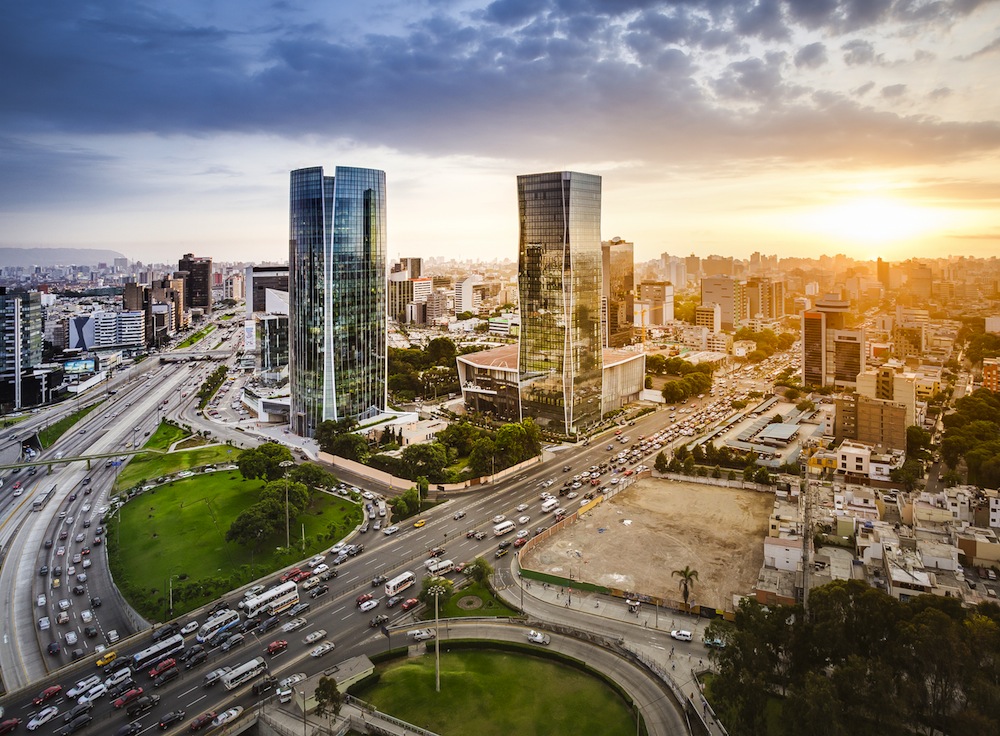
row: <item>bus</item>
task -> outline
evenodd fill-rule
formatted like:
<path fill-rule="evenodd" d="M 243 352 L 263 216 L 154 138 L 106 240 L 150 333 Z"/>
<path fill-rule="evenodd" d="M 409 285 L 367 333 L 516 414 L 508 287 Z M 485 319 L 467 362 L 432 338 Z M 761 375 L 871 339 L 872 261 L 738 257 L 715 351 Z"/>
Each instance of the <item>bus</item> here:
<path fill-rule="evenodd" d="M 169 656 L 184 650 L 184 637 L 180 634 L 175 634 L 137 653 L 132 656 L 132 665 L 134 669 L 138 671 L 155 664 Z"/>
<path fill-rule="evenodd" d="M 501 536 L 506 534 L 515 530 L 516 526 L 514 522 L 510 520 L 507 520 L 494 526 L 493 529 L 494 536 Z"/>
<path fill-rule="evenodd" d="M 290 608 L 299 602 L 298 585 L 292 581 L 287 581 L 271 588 L 263 593 L 242 603 L 247 617 L 253 618 L 263 612 L 268 616 L 276 615 Z"/>
<path fill-rule="evenodd" d="M 388 596 L 393 596 L 404 590 L 414 584 L 416 580 L 414 573 L 407 571 L 388 581 L 385 585 L 385 594 Z"/>
<path fill-rule="evenodd" d="M 228 690 L 232 690 L 267 671 L 267 665 L 265 661 L 261 656 L 256 658 L 237 667 L 225 675 L 222 679 L 224 687 Z"/>
<path fill-rule="evenodd" d="M 230 609 L 226 609 L 212 616 L 199 630 L 197 634 L 196 639 L 199 643 L 203 643 L 209 640 L 216 634 L 222 631 L 226 631 L 238 625 L 240 621 L 240 616 L 238 612 Z"/>
<path fill-rule="evenodd" d="M 439 576 L 452 571 L 454 567 L 454 564 L 452 560 L 434 560 L 432 564 L 427 565 L 428 574 Z"/>
<path fill-rule="evenodd" d="M 37 512 L 43 508 L 57 487 L 54 485 L 46 491 L 35 497 L 32 502 L 32 511 Z"/>

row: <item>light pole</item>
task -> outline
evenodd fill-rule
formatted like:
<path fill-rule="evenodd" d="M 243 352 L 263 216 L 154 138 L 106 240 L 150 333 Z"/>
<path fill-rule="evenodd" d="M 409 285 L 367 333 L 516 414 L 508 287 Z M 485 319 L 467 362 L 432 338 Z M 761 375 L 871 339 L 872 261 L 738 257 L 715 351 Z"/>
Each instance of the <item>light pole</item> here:
<path fill-rule="evenodd" d="M 285 478 L 285 499 L 286 521 L 286 549 L 290 547 L 290 532 L 288 486 L 287 468 L 294 465 L 294 462 L 287 460 L 280 463 L 279 465 L 283 470 Z"/>
<path fill-rule="evenodd" d="M 440 585 L 434 585 L 428 588 L 428 593 L 434 596 L 435 604 L 435 676 L 436 692 L 440 692 L 440 635 L 439 618 L 439 597 L 446 589 Z"/>
<path fill-rule="evenodd" d="M 304 690 L 300 690 L 299 693 L 302 698 L 302 714 L 303 736 L 307 736 L 307 729 L 306 706 L 306 694 Z"/>
<path fill-rule="evenodd" d="M 177 574 L 171 574 L 169 580 L 169 618 L 173 618 L 173 613 L 172 590 L 172 580 L 180 576 Z"/>

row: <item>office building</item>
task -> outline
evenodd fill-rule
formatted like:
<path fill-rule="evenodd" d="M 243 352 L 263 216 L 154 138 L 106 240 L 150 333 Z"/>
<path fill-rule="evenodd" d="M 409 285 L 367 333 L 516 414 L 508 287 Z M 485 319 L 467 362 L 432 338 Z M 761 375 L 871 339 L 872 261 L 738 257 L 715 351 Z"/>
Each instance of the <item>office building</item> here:
<path fill-rule="evenodd" d="M 719 304 L 713 304 L 709 305 L 701 305 L 695 308 L 695 325 L 699 327 L 703 327 L 707 328 L 709 332 L 718 333 L 722 331 L 721 308 Z"/>
<path fill-rule="evenodd" d="M 42 361 L 43 332 L 41 298 L 39 292 L 9 292 L 6 287 L 0 287 L 0 403 L 11 405 L 16 409 L 35 404 L 44 399 L 37 396 L 35 388 L 31 386 L 31 377 L 35 368 L 40 366 Z"/>
<path fill-rule="evenodd" d="M 265 311 L 265 296 L 268 289 L 288 292 L 289 270 L 287 266 L 248 266 L 245 271 L 245 289 L 247 316 L 249 317 L 252 313 Z"/>
<path fill-rule="evenodd" d="M 784 301 L 784 282 L 763 277 L 756 277 L 748 280 L 744 287 L 746 296 L 747 312 L 746 317 L 753 319 L 770 320 L 780 320 L 785 316 Z"/>
<path fill-rule="evenodd" d="M 474 287 L 482 282 L 482 276 L 477 273 L 455 281 L 454 292 L 454 308 L 456 315 L 469 312 L 475 315 L 478 313 L 479 306 L 481 302 L 481 292 L 477 292 Z"/>
<path fill-rule="evenodd" d="M 1000 391 L 1000 359 L 996 358 L 984 358 L 982 363 L 983 367 L 983 379 L 982 384 L 984 388 L 995 392 Z"/>
<path fill-rule="evenodd" d="M 170 305 L 171 326 L 170 334 L 190 326 L 190 313 L 185 307 L 185 290 L 187 283 L 186 278 L 164 278 L 154 281 L 151 287 L 151 302 L 154 304 L 158 303 Z"/>
<path fill-rule="evenodd" d="M 801 319 L 802 354 L 802 382 L 808 386 L 834 386 L 840 388 L 855 388 L 858 376 L 866 368 L 865 337 L 864 329 L 847 329 L 845 316 L 850 312 L 850 303 L 829 295 L 817 300 L 813 308 L 802 312 Z"/>
<path fill-rule="evenodd" d="M 882 261 L 882 258 L 877 258 L 877 279 L 884 290 L 888 291 L 890 287 L 890 263 Z"/>
<path fill-rule="evenodd" d="M 639 295 L 638 302 L 641 303 L 638 313 L 643 315 L 643 326 L 663 326 L 674 320 L 674 289 L 672 283 L 661 281 L 642 281 L 639 286 Z"/>
<path fill-rule="evenodd" d="M 400 258 L 398 262 L 392 264 L 390 274 L 395 274 L 399 273 L 406 274 L 403 278 L 414 279 L 422 278 L 422 259 L 411 257 L 409 258 Z"/>
<path fill-rule="evenodd" d="M 602 317 L 603 327 L 602 334 L 604 347 L 622 347 L 631 343 L 634 319 L 634 244 L 617 237 L 601 243 L 602 259 Z"/>
<path fill-rule="evenodd" d="M 311 437 L 320 421 L 350 418 L 360 421 L 378 415 L 386 408 L 386 198 L 385 173 L 377 170 L 337 166 L 334 177 L 326 177 L 321 166 L 292 171 L 290 184 L 289 293 L 291 313 L 289 323 L 289 366 L 292 430 L 298 434 Z"/>
<path fill-rule="evenodd" d="M 601 420 L 603 362 L 600 325 L 601 265 L 601 178 L 594 175 L 565 171 L 518 176 L 517 183 L 519 215 L 519 281 L 521 328 L 518 369 L 522 416 L 531 417 L 544 429 L 572 436 Z"/>
<path fill-rule="evenodd" d="M 225 277 L 223 288 L 224 290 L 224 298 L 237 301 L 244 299 L 244 283 L 243 276 L 237 272 Z"/>
<path fill-rule="evenodd" d="M 186 309 L 200 308 L 208 312 L 212 309 L 212 257 L 196 257 L 192 254 L 185 254 L 178 262 L 178 271 L 185 274 L 184 305 Z"/>
<path fill-rule="evenodd" d="M 719 304 L 721 311 L 722 329 L 729 330 L 739 329 L 747 315 L 747 310 L 745 302 L 745 283 L 728 275 L 705 276 L 701 281 L 701 305 Z"/>

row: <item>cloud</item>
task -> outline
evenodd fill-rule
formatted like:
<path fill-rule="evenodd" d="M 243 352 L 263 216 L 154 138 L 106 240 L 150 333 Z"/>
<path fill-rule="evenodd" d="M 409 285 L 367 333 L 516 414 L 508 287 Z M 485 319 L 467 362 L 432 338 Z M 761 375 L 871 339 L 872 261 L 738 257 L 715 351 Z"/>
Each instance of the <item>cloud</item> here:
<path fill-rule="evenodd" d="M 947 87 L 940 87 L 933 90 L 928 94 L 928 98 L 932 100 L 937 100 L 944 99 L 952 95 L 953 92 L 951 88 Z"/>
<path fill-rule="evenodd" d="M 907 89 L 907 85 L 899 83 L 900 84 L 895 84 L 886 86 L 881 89 L 881 96 L 886 99 L 897 99 L 903 96 Z"/>
<path fill-rule="evenodd" d="M 794 61 L 796 67 L 814 69 L 819 67 L 828 62 L 825 45 L 821 42 L 815 42 L 800 48 L 795 54 Z"/>
<path fill-rule="evenodd" d="M 975 59 L 985 55 L 988 55 L 1000 52 L 1000 37 L 996 37 L 993 41 L 970 54 L 957 57 L 959 61 L 967 61 Z"/>
<path fill-rule="evenodd" d="M 876 62 L 876 58 L 874 45 L 868 41 L 860 39 L 854 39 L 843 44 L 841 48 L 844 52 L 844 61 L 848 66 L 869 65 Z"/>

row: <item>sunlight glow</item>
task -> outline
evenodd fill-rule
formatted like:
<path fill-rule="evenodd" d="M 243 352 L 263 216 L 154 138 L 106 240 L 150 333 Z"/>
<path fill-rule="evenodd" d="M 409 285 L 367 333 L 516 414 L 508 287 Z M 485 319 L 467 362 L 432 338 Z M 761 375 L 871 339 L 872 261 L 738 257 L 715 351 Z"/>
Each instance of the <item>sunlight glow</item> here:
<path fill-rule="evenodd" d="M 813 211 L 804 215 L 801 223 L 805 229 L 820 233 L 832 239 L 857 244 L 881 245 L 910 239 L 921 238 L 939 230 L 945 223 L 946 218 L 942 212 L 909 204 L 901 200 L 883 196 L 874 195 L 860 197 Z"/>

